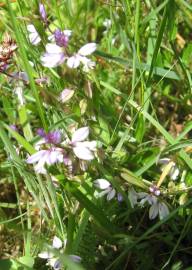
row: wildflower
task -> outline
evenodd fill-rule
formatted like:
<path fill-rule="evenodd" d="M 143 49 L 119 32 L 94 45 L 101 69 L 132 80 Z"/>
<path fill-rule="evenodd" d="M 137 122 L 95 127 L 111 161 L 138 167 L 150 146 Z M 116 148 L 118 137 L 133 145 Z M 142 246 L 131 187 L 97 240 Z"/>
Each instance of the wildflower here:
<path fill-rule="evenodd" d="M 63 90 L 60 95 L 59 100 L 60 102 L 64 103 L 70 100 L 74 94 L 75 91 L 70 89 L 67 89 L 67 88 Z"/>
<path fill-rule="evenodd" d="M 46 12 L 45 7 L 41 2 L 39 5 L 39 12 L 42 20 L 46 23 L 47 23 L 47 16 Z"/>
<path fill-rule="evenodd" d="M 37 134 L 40 136 L 45 139 L 45 143 L 54 144 L 59 144 L 61 141 L 61 135 L 60 131 L 54 131 L 46 133 L 45 132 L 44 130 L 40 128 L 40 129 L 37 130 Z"/>
<path fill-rule="evenodd" d="M 70 143 L 70 144 L 72 147 L 74 153 L 79 159 L 86 160 L 91 160 L 95 158 L 94 153 L 96 150 L 97 142 L 95 141 L 86 141 L 87 138 L 89 134 L 89 128 L 87 127 L 83 127 L 78 129 L 73 133 L 71 142 Z"/>
<path fill-rule="evenodd" d="M 172 162 L 173 165 L 172 166 L 169 172 L 169 175 L 172 181 L 173 179 L 173 181 L 176 180 L 178 177 L 180 172 L 179 169 L 173 161 L 170 160 L 172 159 L 167 158 L 163 158 L 159 160 L 158 163 L 162 165 L 161 167 L 161 171 L 163 171 L 165 167 L 168 163 Z"/>
<path fill-rule="evenodd" d="M 103 191 L 99 193 L 99 197 L 101 197 L 107 194 L 107 200 L 109 201 L 115 197 L 116 192 L 114 188 L 112 186 L 110 182 L 105 179 L 98 179 L 94 181 L 94 185 L 98 188 L 102 190 L 103 190 Z"/>
<path fill-rule="evenodd" d="M 52 244 L 52 246 L 48 251 L 44 251 L 38 254 L 39 257 L 43 259 L 47 259 L 47 265 L 51 266 L 54 270 L 58 270 L 62 268 L 62 264 L 60 260 L 60 256 L 58 255 L 63 255 L 62 254 L 66 245 L 66 242 L 62 243 L 62 242 L 58 237 L 54 236 Z M 69 255 L 69 256 L 73 262 L 79 263 L 81 260 L 81 258 L 79 256 L 75 255 Z M 56 253 L 57 251 L 57 255 Z M 58 253 L 59 251 L 59 254 Z"/>
<path fill-rule="evenodd" d="M 83 68 L 84 71 L 87 72 L 95 67 L 95 63 L 85 56 L 92 54 L 96 49 L 96 43 L 89 43 L 80 48 L 78 52 L 74 55 L 68 58 L 67 63 L 68 67 L 72 68 L 76 68 L 82 63 L 84 67 Z"/>
<path fill-rule="evenodd" d="M 40 59 L 42 63 L 43 66 L 51 68 L 56 67 L 59 65 L 61 65 L 65 60 L 66 59 L 63 48 L 55 44 L 49 43 L 46 46 L 46 53 L 43 54 Z"/>
<path fill-rule="evenodd" d="M 146 192 L 142 192 L 137 194 L 140 199 L 142 199 L 139 204 L 142 206 L 143 206 L 147 201 L 150 206 L 149 211 L 149 219 L 154 219 L 159 215 L 160 220 L 164 219 L 169 213 L 169 210 L 166 204 L 158 199 L 157 197 L 151 194 L 145 193 Z"/>
<path fill-rule="evenodd" d="M 63 162 L 63 149 L 54 147 L 46 150 L 41 150 L 30 156 L 26 161 L 29 164 L 36 164 L 35 166 L 35 170 L 38 174 L 39 173 L 45 174 L 46 172 L 45 165 L 52 165 L 58 162 Z"/>
<path fill-rule="evenodd" d="M 57 45 L 61 47 L 67 47 L 69 40 L 70 34 L 71 36 L 71 32 L 70 30 L 66 30 L 62 31 L 60 29 L 56 29 L 54 33 L 54 37 L 56 44 Z"/>
<path fill-rule="evenodd" d="M 27 29 L 29 33 L 29 39 L 32 44 L 36 46 L 37 45 L 40 43 L 41 39 L 38 33 L 33 24 L 29 24 L 31 25 L 27 25 Z"/>

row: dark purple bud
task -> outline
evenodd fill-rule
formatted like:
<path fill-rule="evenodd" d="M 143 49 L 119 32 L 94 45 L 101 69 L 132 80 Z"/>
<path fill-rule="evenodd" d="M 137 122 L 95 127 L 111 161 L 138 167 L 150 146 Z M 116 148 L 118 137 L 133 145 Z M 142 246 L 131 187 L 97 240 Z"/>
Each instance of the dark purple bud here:
<path fill-rule="evenodd" d="M 67 47 L 69 39 L 69 36 L 65 35 L 64 32 L 60 31 L 62 30 L 57 29 L 56 31 L 55 29 L 54 35 L 56 44 L 61 47 Z"/>
<path fill-rule="evenodd" d="M 36 132 L 39 136 L 43 137 L 47 136 L 46 135 L 45 131 L 41 128 L 38 128 Z"/>
<path fill-rule="evenodd" d="M 46 11 L 44 5 L 40 3 L 39 6 L 39 12 L 43 21 L 46 22 L 47 22 L 47 16 Z"/>
<path fill-rule="evenodd" d="M 54 132 L 50 132 L 48 133 L 44 136 L 47 143 L 55 144 L 59 144 L 61 141 L 61 133 L 58 131 L 52 131 Z"/>

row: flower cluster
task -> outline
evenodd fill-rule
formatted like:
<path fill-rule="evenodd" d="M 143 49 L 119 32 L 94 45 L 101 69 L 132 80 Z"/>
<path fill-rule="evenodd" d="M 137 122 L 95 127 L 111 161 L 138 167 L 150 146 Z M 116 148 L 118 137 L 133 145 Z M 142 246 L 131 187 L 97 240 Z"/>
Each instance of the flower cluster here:
<path fill-rule="evenodd" d="M 101 190 L 102 190 L 98 195 L 97 197 L 101 197 L 105 195 L 107 195 L 107 199 L 108 201 L 112 200 L 115 196 L 116 195 L 116 191 L 112 186 L 110 182 L 105 179 L 98 179 L 93 182 L 95 187 Z M 117 198 L 120 203 L 123 199 L 122 195 L 120 194 L 122 193 L 117 193 Z"/>
<path fill-rule="evenodd" d="M 69 55 L 67 48 L 68 47 L 70 38 L 72 34 L 72 31 L 67 29 L 63 31 L 57 28 L 48 38 L 50 42 L 46 44 L 45 49 L 46 47 L 46 52 L 42 55 L 40 59 L 43 66 L 47 67 L 52 68 L 56 67 L 62 64 L 66 61 L 67 66 L 70 68 L 78 68 L 82 63 L 84 72 L 88 72 L 95 67 L 95 63 L 87 57 L 93 53 L 96 49 L 96 43 L 88 43 L 81 47 L 77 52 L 72 55 Z M 32 44 L 36 46 L 41 42 L 41 38 L 34 26 L 34 25 L 30 24 L 26 27 L 29 33 L 29 39 Z M 39 12 L 42 20 L 45 24 L 46 27 L 48 23 L 47 16 L 44 5 L 40 3 L 39 8 Z"/>
<path fill-rule="evenodd" d="M 83 127 L 76 130 L 72 135 L 71 139 L 68 138 L 62 142 L 62 137 L 60 131 L 54 131 L 46 133 L 43 129 L 37 129 L 37 133 L 42 139 L 36 144 L 37 152 L 29 157 L 26 162 L 29 164 L 35 164 L 35 172 L 44 174 L 47 172 L 45 167 L 46 165 L 50 166 L 56 163 L 62 163 L 67 166 L 71 165 L 73 161 L 72 154 L 81 160 L 85 161 L 89 161 L 94 160 L 97 146 L 97 141 L 88 141 L 87 139 L 89 135 L 89 127 Z M 40 149 L 42 145 L 44 149 Z"/>
<path fill-rule="evenodd" d="M 40 253 L 38 255 L 40 258 L 45 259 L 47 260 L 47 264 L 55 270 L 59 270 L 62 268 L 62 264 L 60 260 L 60 256 L 65 253 L 64 252 L 66 245 L 66 241 L 62 242 L 57 236 L 54 236 L 52 243 L 52 246 L 47 246 L 47 250 Z M 69 257 L 72 261 L 76 263 L 80 263 L 82 258 L 76 255 L 69 255 Z"/>
<path fill-rule="evenodd" d="M 154 185 L 152 185 L 149 189 L 149 193 L 143 192 L 141 192 L 137 193 L 134 189 L 135 188 L 130 188 L 128 196 L 130 201 L 131 206 L 132 208 L 137 205 L 143 207 L 146 203 L 150 205 L 149 212 L 149 219 L 155 219 L 158 215 L 160 219 L 161 220 L 166 217 L 169 213 L 169 210 L 167 204 L 162 201 L 159 197 L 161 193 L 158 187 Z"/>

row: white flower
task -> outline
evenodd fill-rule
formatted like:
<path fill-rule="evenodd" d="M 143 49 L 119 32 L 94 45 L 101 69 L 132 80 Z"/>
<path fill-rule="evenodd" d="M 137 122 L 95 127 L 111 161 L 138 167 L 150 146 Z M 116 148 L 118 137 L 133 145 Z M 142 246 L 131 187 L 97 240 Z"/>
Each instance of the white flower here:
<path fill-rule="evenodd" d="M 58 162 L 63 162 L 63 156 L 62 149 L 58 148 L 51 148 L 47 150 L 41 150 L 30 156 L 26 161 L 29 164 L 35 164 L 36 162 L 35 169 L 37 173 L 40 173 L 44 174 L 46 173 L 45 164 L 50 165 L 54 164 Z"/>
<path fill-rule="evenodd" d="M 87 138 L 89 134 L 89 128 L 87 127 L 83 127 L 78 129 L 73 133 L 71 143 L 73 150 L 74 154 L 80 159 L 85 160 L 91 160 L 95 158 L 94 152 L 96 151 L 97 142 L 95 141 L 85 141 Z"/>
<path fill-rule="evenodd" d="M 59 255 L 62 255 L 63 251 L 62 247 L 63 248 L 65 248 L 66 244 L 66 240 L 65 242 L 63 242 L 56 236 L 54 236 L 51 249 L 50 246 L 48 251 L 44 251 L 38 254 L 38 258 L 39 257 L 43 259 L 47 259 L 47 264 L 53 268 L 54 270 L 58 270 L 62 268 L 62 263 L 61 265 L 60 257 Z M 81 259 L 79 256 L 75 255 L 69 255 L 69 256 L 74 262 L 78 263 L 82 260 Z M 56 251 L 60 253 L 57 256 Z"/>
<path fill-rule="evenodd" d="M 65 60 L 66 58 L 64 53 L 63 48 L 55 44 L 49 43 L 46 46 L 46 52 L 42 55 L 40 59 L 41 59 L 42 65 L 46 67 L 52 68 L 62 64 Z"/>
<path fill-rule="evenodd" d="M 180 172 L 178 168 L 175 163 L 168 158 L 163 158 L 159 160 L 158 163 L 162 165 L 161 167 L 161 171 L 163 171 L 167 164 L 171 162 L 172 162 L 173 165 L 172 166 L 169 172 L 169 175 L 172 180 L 176 180 L 178 177 Z"/>
<path fill-rule="evenodd" d="M 107 194 L 107 200 L 109 201 L 115 197 L 116 192 L 114 188 L 112 187 L 110 182 L 105 179 L 98 179 L 94 181 L 94 185 L 98 188 L 102 190 L 103 190 L 103 191 L 99 193 L 99 197 L 101 197 Z"/>
<path fill-rule="evenodd" d="M 87 56 L 93 53 L 96 49 L 96 43 L 89 43 L 80 48 L 78 52 L 74 55 L 68 58 L 67 63 L 68 67 L 72 68 L 76 68 L 82 63 L 84 67 L 83 68 L 84 71 L 87 72 L 95 67 L 95 63 L 88 58 L 85 56 Z"/>
<path fill-rule="evenodd" d="M 37 45 L 40 43 L 41 39 L 38 33 L 33 24 L 29 24 L 31 25 L 27 25 L 27 29 L 29 33 L 29 39 L 32 44 L 36 46 Z"/>

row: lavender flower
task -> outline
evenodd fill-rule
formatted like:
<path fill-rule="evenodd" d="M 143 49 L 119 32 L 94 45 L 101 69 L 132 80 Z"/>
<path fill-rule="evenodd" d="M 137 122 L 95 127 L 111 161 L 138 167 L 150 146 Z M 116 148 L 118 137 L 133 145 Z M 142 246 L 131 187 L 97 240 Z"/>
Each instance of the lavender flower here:
<path fill-rule="evenodd" d="M 73 133 L 71 142 L 70 143 L 70 144 L 72 147 L 74 153 L 79 159 L 86 160 L 91 160 L 95 158 L 94 153 L 96 150 L 97 142 L 95 141 L 86 141 L 87 138 L 89 134 L 89 128 L 87 127 L 83 127 L 78 129 Z"/>
<path fill-rule="evenodd" d="M 87 72 L 95 67 L 95 63 L 85 56 L 92 54 L 96 49 L 96 43 L 89 43 L 80 48 L 78 52 L 74 55 L 68 58 L 67 63 L 68 67 L 73 68 L 77 68 L 82 62 L 83 66 L 83 70 L 86 72 Z"/>
<path fill-rule="evenodd" d="M 47 23 L 47 16 L 46 12 L 45 7 L 41 2 L 39 5 L 39 12 L 42 20 L 46 23 Z"/>
<path fill-rule="evenodd" d="M 109 201 L 115 197 L 116 193 L 115 189 L 112 186 L 110 182 L 105 179 L 98 179 L 93 182 L 96 187 L 102 190 L 103 190 L 103 191 L 99 193 L 99 197 L 101 197 L 107 194 L 107 200 Z"/>
<path fill-rule="evenodd" d="M 29 24 L 31 25 L 27 25 L 27 29 L 29 33 L 29 39 L 32 44 L 36 46 L 37 45 L 40 43 L 41 39 L 38 33 L 33 24 Z"/>
<path fill-rule="evenodd" d="M 54 270 L 59 270 L 62 268 L 62 264 L 60 260 L 60 256 L 63 254 L 66 244 L 66 240 L 63 244 L 62 242 L 58 237 L 54 236 L 53 240 L 52 245 L 50 248 L 48 245 L 48 251 L 44 251 L 38 254 L 39 257 L 47 260 L 47 265 L 51 266 Z M 73 262 L 78 263 L 81 261 L 81 257 L 80 257 L 76 255 L 69 255 L 69 256 Z M 56 253 L 56 252 L 58 253 L 59 251 L 58 257 Z"/>
<path fill-rule="evenodd" d="M 43 54 L 40 59 L 42 63 L 43 66 L 51 68 L 56 67 L 62 64 L 65 60 L 66 59 L 65 54 L 63 48 L 55 44 L 49 43 L 46 46 L 46 53 Z"/>

